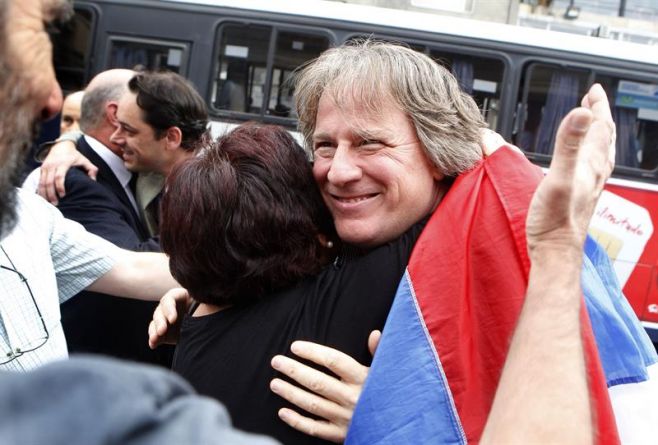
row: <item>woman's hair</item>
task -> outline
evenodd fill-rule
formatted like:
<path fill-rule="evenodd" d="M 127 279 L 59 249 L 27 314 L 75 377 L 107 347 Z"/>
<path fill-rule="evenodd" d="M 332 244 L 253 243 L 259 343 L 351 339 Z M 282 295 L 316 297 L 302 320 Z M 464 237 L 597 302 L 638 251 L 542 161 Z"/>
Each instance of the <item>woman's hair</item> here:
<path fill-rule="evenodd" d="M 377 117 L 387 102 L 399 107 L 411 120 L 428 157 L 441 172 L 448 176 L 455 176 L 473 167 L 482 157 L 480 145 L 480 129 L 487 127 L 474 100 L 460 89 L 457 81 L 451 73 L 427 56 L 404 46 L 366 39 L 353 41 L 326 51 L 299 71 L 295 79 L 295 96 L 300 129 L 307 149 L 312 151 L 312 137 L 315 130 L 318 105 L 324 93 L 341 109 L 348 110 L 356 104 L 368 117 Z M 358 131 L 359 122 L 357 118 L 353 123 Z"/>
<path fill-rule="evenodd" d="M 333 237 L 333 223 L 317 188 L 306 154 L 285 129 L 247 122 L 204 148 L 200 154 L 177 165 L 168 178 L 162 202 L 161 245 L 165 253 L 169 255 L 172 275 L 200 302 L 219 305 L 248 303 L 278 289 L 289 286 L 319 271 L 326 253 L 318 239 L 320 233 Z"/>

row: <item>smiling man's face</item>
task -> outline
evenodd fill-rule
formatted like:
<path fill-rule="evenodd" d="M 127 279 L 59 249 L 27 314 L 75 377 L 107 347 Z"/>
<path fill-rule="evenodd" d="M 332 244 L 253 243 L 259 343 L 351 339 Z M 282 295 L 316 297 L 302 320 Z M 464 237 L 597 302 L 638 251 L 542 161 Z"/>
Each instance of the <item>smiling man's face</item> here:
<path fill-rule="evenodd" d="M 324 93 L 320 99 L 313 138 L 314 162 L 313 172 L 324 199 L 333 216 L 338 234 L 342 240 L 357 245 L 367 247 L 380 245 L 396 238 L 431 212 L 438 201 L 441 191 L 439 182 L 443 177 L 428 159 L 410 120 L 399 108 L 389 101 L 385 101 L 377 116 L 369 116 L 353 104 L 339 108 L 328 93 Z"/>

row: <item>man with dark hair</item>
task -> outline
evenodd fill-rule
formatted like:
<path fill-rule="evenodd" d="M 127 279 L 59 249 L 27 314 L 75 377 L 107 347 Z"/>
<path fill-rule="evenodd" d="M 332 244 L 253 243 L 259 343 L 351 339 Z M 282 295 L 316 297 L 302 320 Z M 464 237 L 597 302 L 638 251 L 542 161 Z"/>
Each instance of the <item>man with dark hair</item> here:
<path fill-rule="evenodd" d="M 170 72 L 144 72 L 136 75 L 130 80 L 127 91 L 120 100 L 117 112 L 118 128 L 111 138 L 112 142 L 122 149 L 124 162 L 127 168 L 134 172 L 146 173 L 150 175 L 140 175 L 137 185 L 137 198 L 142 216 L 151 234 L 157 234 L 159 222 L 159 200 L 163 180 L 177 163 L 194 155 L 195 151 L 208 141 L 208 114 L 206 104 L 191 84 L 180 75 Z"/>

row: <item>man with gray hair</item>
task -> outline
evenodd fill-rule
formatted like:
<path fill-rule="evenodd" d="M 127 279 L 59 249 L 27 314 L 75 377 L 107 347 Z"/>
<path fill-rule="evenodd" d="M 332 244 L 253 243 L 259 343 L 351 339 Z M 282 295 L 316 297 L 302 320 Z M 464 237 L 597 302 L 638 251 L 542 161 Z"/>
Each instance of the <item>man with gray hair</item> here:
<path fill-rule="evenodd" d="M 113 442 L 128 444 L 156 444 L 201 443 L 242 444 L 272 443 L 263 439 L 241 434 L 231 429 L 225 411 L 214 401 L 191 396 L 189 386 L 172 374 L 134 365 L 122 365 L 108 360 L 75 359 L 49 365 L 27 374 L 1 373 L 0 392 L 4 395 L 0 401 L 0 435 L 10 443 L 88 444 Z M 13 177 L 12 172 L 19 168 L 21 148 L 29 142 L 31 125 L 36 122 L 35 116 L 53 114 L 61 101 L 61 94 L 55 81 L 48 42 L 43 27 L 65 3 L 58 0 L 9 0 L 9 7 L 0 9 L 0 102 L 21 118 L 13 119 L 8 112 L 0 121 L 0 179 Z M 558 174 L 549 174 L 550 182 L 544 181 L 544 199 L 548 192 L 558 193 L 558 203 L 574 205 L 553 207 L 555 200 L 539 199 L 537 216 L 546 222 L 553 233 L 559 235 L 565 224 L 550 226 L 554 222 L 566 222 L 586 204 L 591 208 L 602 185 L 589 183 L 588 179 L 596 178 L 604 180 L 609 172 L 605 145 L 589 138 L 570 141 L 573 145 L 560 143 Z M 527 406 L 512 405 L 502 413 L 511 412 L 512 406 L 518 410 L 520 417 L 530 412 L 541 418 L 541 431 L 547 431 L 546 424 L 556 427 L 562 435 L 543 436 L 558 442 L 564 437 L 585 443 L 552 417 L 543 416 L 543 408 L 573 419 L 572 411 L 555 409 L 552 398 L 547 404 L 537 404 L 531 396 L 545 391 L 548 386 L 531 379 L 531 385 L 510 385 L 529 402 Z M 14 189 L 9 180 L 0 186 L 0 198 L 6 198 L 0 211 L 0 237 L 10 231 L 16 215 L 11 199 Z M 578 398 L 585 421 L 573 424 L 580 430 L 589 430 L 588 401 Z M 518 424 L 533 427 L 536 423 L 517 419 L 499 423 L 512 433 L 518 430 Z M 565 288 L 560 283 L 555 290 L 539 284 L 535 291 L 548 290 L 559 296 Z M 572 328 L 572 334 L 577 337 L 578 329 L 577 316 L 562 325 Z M 489 443 L 509 442 L 500 435 L 489 436 Z M 575 134 L 566 125 L 559 141 Z M 565 240 L 572 238 L 568 229 L 556 238 Z M 556 362 L 568 358 L 564 350 L 554 357 Z M 571 295 L 578 305 L 577 279 Z M 576 344 L 571 350 L 577 361 L 581 354 Z M 579 174 L 563 175 L 569 166 Z M 563 339 L 564 335 L 552 335 L 546 340 Z M 565 387 L 569 391 L 564 397 L 573 397 L 573 387 Z M 572 191 L 582 192 L 579 200 L 574 198 Z M 588 126 L 580 131 L 593 137 Z M 528 439 L 538 441 L 533 429 Z M 567 366 L 568 374 L 581 375 Z M 550 321 L 556 317 L 541 317 L 540 320 Z M 562 334 L 549 329 L 541 332 Z M 579 219 L 588 219 L 586 211 Z M 605 129 L 599 131 L 606 140 Z M 600 116 L 593 116 L 600 124 Z M 582 230 L 586 224 L 577 224 Z M 579 385 L 584 388 L 584 378 Z"/>
<path fill-rule="evenodd" d="M 468 424 L 465 440 L 478 442 L 496 389 L 498 370 L 492 363 L 504 363 L 510 331 L 497 335 L 478 330 L 496 326 L 514 326 L 516 319 L 502 323 L 500 317 L 517 313 L 510 301 L 524 298 L 528 276 L 525 244 L 518 252 L 518 243 L 506 236 L 525 240 L 524 225 L 507 219 L 509 206 L 520 211 L 519 220 L 524 222 L 529 203 L 521 200 L 531 194 L 537 184 L 528 178 L 537 173 L 523 157 L 492 157 L 482 162 L 481 133 L 485 126 L 473 99 L 459 90 L 456 79 L 427 56 L 402 46 L 364 40 L 328 50 L 300 71 L 295 89 L 301 132 L 314 161 L 312 170 L 325 202 L 333 216 L 338 235 L 349 248 L 340 253 L 334 267 L 349 267 L 351 258 L 378 246 L 395 246 L 415 228 L 424 227 L 419 239 L 436 241 L 415 243 L 413 258 L 428 252 L 434 257 L 414 269 L 442 279 L 425 290 L 435 307 L 417 332 L 435 332 L 454 327 L 441 339 L 457 339 L 445 347 L 438 367 L 452 365 L 453 382 L 460 382 L 446 398 L 459 397 L 467 413 L 482 413 Z M 633 381 L 645 387 L 644 394 L 658 394 L 658 356 L 628 304 L 612 305 L 623 300 L 619 288 L 602 293 L 600 285 L 594 293 L 589 287 L 588 309 L 597 312 L 596 303 L 610 308 L 593 323 L 599 349 L 611 387 L 610 396 L 622 438 L 643 437 L 653 422 L 646 418 L 627 419 L 623 407 L 627 394 L 636 391 L 636 386 L 616 384 Z M 317 416 L 323 417 L 331 422 L 317 421 L 286 408 L 278 413 L 283 420 L 302 431 L 333 440 L 342 440 L 358 395 L 358 380 L 332 370 L 343 379 L 327 378 L 281 354 L 272 361 L 274 368 L 324 396 L 327 388 L 343 387 L 336 398 L 321 401 L 316 395 L 302 392 L 283 379 L 275 378 L 271 387 L 277 394 Z M 606 94 L 600 85 L 593 85 L 576 111 L 568 116 L 557 140 L 566 154 L 584 142 L 610 144 L 615 135 Z M 365 363 L 371 362 L 364 347 L 369 330 L 382 328 L 391 305 L 371 304 L 370 313 L 383 312 L 380 326 L 360 326 L 356 322 L 343 330 L 345 340 L 331 345 Z M 503 161 L 506 180 L 519 171 L 529 174 L 524 181 L 506 181 L 505 196 L 485 178 L 470 187 L 459 179 Z M 400 297 L 412 315 L 420 305 L 407 271 L 401 267 L 389 290 L 391 303 L 397 288 L 412 290 Z M 163 299 L 152 324 L 151 343 L 156 344 L 168 324 L 176 319 L 174 301 Z M 401 387 L 407 404 L 411 393 L 399 382 L 416 382 L 410 371 L 434 368 L 406 364 L 408 373 L 396 382 L 379 386 L 387 396 Z M 401 438 L 405 432 L 418 433 L 405 418 L 399 436 L 387 435 L 390 444 L 423 441 L 420 436 Z M 546 213 L 548 232 L 539 232 L 539 238 L 570 221 Z M 473 301 L 488 307 L 485 288 L 502 309 L 480 312 Z M 610 407 L 603 403 L 593 416 L 603 420 Z M 367 298 L 374 288 L 366 287 L 351 298 Z M 582 242 L 562 252 L 582 254 Z M 437 247 L 445 239 L 456 239 L 462 244 Z M 528 370 L 533 375 L 543 363 L 534 360 Z M 634 368 L 618 369 L 619 362 L 633 363 Z M 419 423 L 428 418 L 408 410 Z M 380 416 L 385 409 L 380 403 L 373 411 Z M 463 356 L 459 350 L 461 338 L 466 339 Z M 482 313 L 499 317 L 493 319 L 477 318 Z M 505 281 L 497 287 L 486 286 L 496 280 Z M 452 276 L 439 275 L 447 270 L 458 271 Z M 623 342 L 628 349 L 608 347 Z M 380 282 L 395 272 L 381 273 Z M 590 372 L 585 376 L 592 382 L 597 374 Z M 461 425 L 449 434 L 460 435 Z M 317 363 L 335 363 L 330 357 Z M 372 438 L 361 443 L 380 443 Z M 433 428 L 443 424 L 427 421 Z"/>

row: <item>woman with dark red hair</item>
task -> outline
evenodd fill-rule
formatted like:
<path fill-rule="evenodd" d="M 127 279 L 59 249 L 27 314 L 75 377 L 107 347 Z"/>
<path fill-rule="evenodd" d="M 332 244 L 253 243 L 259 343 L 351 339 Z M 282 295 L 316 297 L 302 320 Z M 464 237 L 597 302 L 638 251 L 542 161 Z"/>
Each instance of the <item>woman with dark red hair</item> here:
<path fill-rule="evenodd" d="M 216 398 L 227 406 L 236 427 L 244 430 L 270 435 L 287 444 L 324 443 L 320 439 L 305 435 L 283 423 L 276 415 L 280 408 L 290 405 L 268 389 L 273 378 L 283 376 L 272 369 L 269 363 L 273 356 L 287 353 L 294 340 L 308 340 L 333 347 L 366 364 L 372 360 L 367 344 L 370 331 L 382 329 L 401 275 L 424 221 L 415 225 L 395 241 L 367 251 L 344 245 L 338 258 L 330 263 L 336 242 L 332 220 L 320 196 L 305 152 L 284 129 L 252 123 L 241 125 L 206 148 L 200 155 L 177 166 L 168 179 L 162 205 L 161 246 L 169 256 L 172 274 L 199 304 L 183 321 L 173 368 L 190 382 L 199 393 Z"/>

